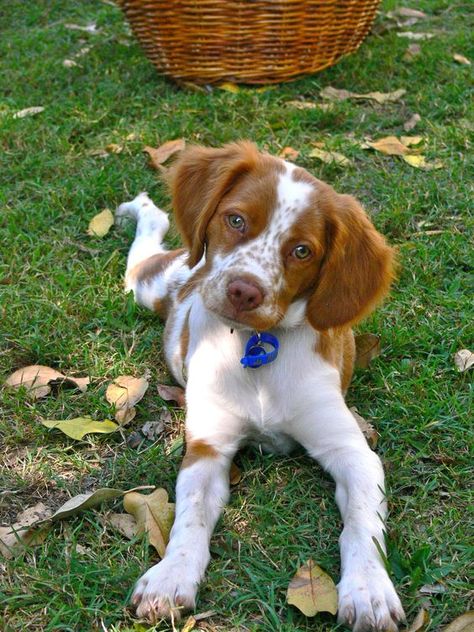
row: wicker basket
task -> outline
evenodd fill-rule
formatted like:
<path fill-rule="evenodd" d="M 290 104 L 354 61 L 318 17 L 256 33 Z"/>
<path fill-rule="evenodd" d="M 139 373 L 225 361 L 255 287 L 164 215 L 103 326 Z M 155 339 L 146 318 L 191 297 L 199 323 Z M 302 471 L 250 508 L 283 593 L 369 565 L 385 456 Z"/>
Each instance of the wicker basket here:
<path fill-rule="evenodd" d="M 223 80 L 255 84 L 265 84 L 290 80 L 302 75 L 313 73 L 334 64 L 344 55 L 356 50 L 369 31 L 380 0 L 118 0 L 145 52 L 160 72 L 177 80 L 199 83 L 211 83 Z"/>

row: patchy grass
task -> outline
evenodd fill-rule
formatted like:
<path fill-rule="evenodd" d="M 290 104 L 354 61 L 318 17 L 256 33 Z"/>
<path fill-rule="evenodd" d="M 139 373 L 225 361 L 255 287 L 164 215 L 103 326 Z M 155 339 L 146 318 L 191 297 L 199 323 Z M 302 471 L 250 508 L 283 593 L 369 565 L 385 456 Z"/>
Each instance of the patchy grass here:
<path fill-rule="evenodd" d="M 120 11 L 109 2 L 59 0 L 28 3 L 12 0 L 2 9 L 1 142 L 0 378 L 25 364 L 39 363 L 93 378 L 87 394 L 68 390 L 33 404 L 23 393 L 1 392 L 0 431 L 3 447 L 0 505 L 1 519 L 8 524 L 19 510 L 40 500 L 55 508 L 71 495 L 104 486 L 127 487 L 155 483 L 166 488 L 172 497 L 181 454 L 172 447 L 181 430 L 180 414 L 167 429 L 165 440 L 133 449 L 126 444 L 127 434 L 158 415 L 163 404 L 152 387 L 138 407 L 138 415 L 124 436 L 111 435 L 75 442 L 38 424 L 40 418 L 64 418 L 87 414 L 104 419 L 110 412 L 103 397 L 107 381 L 120 374 L 151 372 L 153 385 L 168 378 L 160 353 L 162 324 L 123 295 L 122 278 L 131 232 L 114 230 L 102 240 L 86 236 L 87 221 L 106 206 L 112 208 L 144 189 L 165 207 L 170 202 L 141 148 L 179 137 L 213 146 L 245 136 L 273 153 L 288 145 L 301 151 L 298 163 L 343 191 L 355 194 L 372 214 L 375 224 L 400 250 L 401 273 L 390 301 L 361 327 L 382 335 L 383 355 L 357 374 L 348 399 L 381 433 L 378 451 L 385 463 L 391 512 L 388 528 L 392 570 L 409 618 L 427 601 L 434 631 L 468 608 L 470 543 L 466 517 L 472 473 L 469 458 L 470 375 L 456 372 L 452 357 L 457 349 L 472 346 L 472 296 L 468 288 L 472 234 L 468 153 L 472 128 L 472 68 L 454 63 L 452 55 L 459 52 L 473 60 L 472 11 L 466 1 L 435 0 L 411 3 L 430 17 L 407 30 L 434 32 L 435 38 L 421 43 L 421 54 L 410 63 L 402 60 L 408 43 L 392 30 L 369 38 L 357 53 L 318 75 L 262 92 L 244 88 L 236 95 L 216 89 L 209 94 L 185 91 L 158 76 L 128 32 Z M 244 452 L 238 461 L 244 473 L 212 541 L 213 559 L 199 597 L 198 610 L 214 609 L 213 630 L 339 630 L 330 616 L 308 620 L 285 602 L 286 587 L 297 566 L 310 556 L 337 578 L 339 518 L 333 498 L 333 484 L 304 454 L 285 459 Z M 102 527 L 99 512 L 87 512 L 54 528 L 43 545 L 1 565 L 2 630 L 138 630 L 127 605 L 133 583 L 153 559 L 145 543 L 127 541 Z M 403 123 L 416 111 L 422 119 L 414 132 L 426 137 L 426 158 L 442 160 L 445 168 L 430 172 L 417 171 L 400 160 L 360 149 L 353 140 L 403 134 Z M 331 112 L 293 109 L 285 104 L 297 98 L 314 99 L 327 84 L 358 92 L 408 90 L 401 103 L 379 106 L 365 102 L 339 101 Z M 347 168 L 323 164 L 308 156 L 313 141 L 350 156 L 354 165 Z M 446 593 L 421 598 L 419 587 L 442 579 Z M 101 36 L 70 30 L 64 24 L 97 22 Z M 45 106 L 42 114 L 15 120 L 13 113 L 30 106 Z M 111 143 L 123 145 L 123 152 L 102 158 L 93 153 Z M 87 45 L 92 48 L 69 69 L 61 63 Z M 384 12 L 401 3 L 385 1 Z"/>

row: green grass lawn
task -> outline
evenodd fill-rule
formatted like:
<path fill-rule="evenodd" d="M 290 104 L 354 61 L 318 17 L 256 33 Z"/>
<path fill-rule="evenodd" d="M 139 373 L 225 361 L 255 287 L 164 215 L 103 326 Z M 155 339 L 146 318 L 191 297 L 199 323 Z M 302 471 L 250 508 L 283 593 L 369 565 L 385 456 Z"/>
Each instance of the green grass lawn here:
<path fill-rule="evenodd" d="M 422 52 L 410 62 L 403 60 L 409 42 L 391 30 L 369 37 L 357 53 L 320 74 L 265 91 L 244 88 L 235 94 L 216 89 L 209 93 L 184 90 L 158 76 L 131 36 L 119 9 L 107 1 L 42 0 L 32 3 L 11 0 L 1 8 L 0 173 L 0 381 L 21 366 L 38 363 L 93 379 L 88 392 L 66 390 L 34 403 L 22 392 L 0 391 L 1 472 L 0 523 L 9 524 L 20 510 L 41 501 L 55 509 L 70 496 L 105 486 L 127 488 L 154 483 L 167 489 L 172 499 L 181 456 L 175 442 L 182 432 L 182 413 L 175 412 L 162 440 L 130 448 L 126 437 L 159 415 L 164 402 L 156 395 L 156 383 L 170 380 L 160 354 L 162 323 L 124 297 L 122 281 L 132 230 L 113 230 L 102 240 L 85 233 L 91 217 L 144 191 L 167 209 L 170 200 L 142 150 L 176 137 L 213 146 L 244 137 L 275 154 L 287 145 L 299 150 L 298 164 L 361 200 L 378 227 L 399 250 L 401 270 L 389 301 L 358 329 L 381 335 L 383 352 L 368 369 L 358 371 L 347 399 L 380 431 L 378 449 L 386 469 L 390 510 L 388 540 L 393 576 L 410 621 L 423 604 L 430 612 L 432 632 L 469 609 L 468 563 L 472 557 L 472 532 L 469 528 L 472 428 L 468 420 L 472 374 L 456 371 L 452 355 L 460 348 L 472 348 L 472 213 L 469 204 L 472 193 L 472 67 L 454 62 L 454 52 L 474 60 L 472 5 L 463 0 L 408 0 L 412 7 L 425 10 L 429 17 L 405 30 L 434 33 L 434 38 L 419 42 Z M 243 474 L 212 540 L 212 562 L 199 596 L 198 611 L 215 610 L 207 630 L 293 631 L 341 629 L 328 614 L 309 620 L 285 602 L 286 588 L 298 565 L 311 557 L 336 579 L 339 573 L 338 536 L 341 528 L 332 481 L 303 454 L 284 458 L 244 452 L 237 460 Z M 131 542 L 102 526 L 100 517 L 110 508 L 121 511 L 118 501 L 55 525 L 43 544 L 10 561 L 0 560 L 0 600 L 3 610 L 1 630 L 128 631 L 146 629 L 135 622 L 127 603 L 135 580 L 155 559 L 145 542 Z M 141 375 L 149 370 L 152 385 L 123 435 L 93 435 L 76 442 L 55 431 L 46 430 L 38 420 L 91 415 L 99 420 L 111 415 L 104 394 L 107 382 L 121 374 Z M 427 161 L 441 160 L 443 168 L 431 171 L 416 170 L 400 159 L 361 149 L 358 140 L 404 134 L 403 125 L 415 112 L 422 118 L 412 133 L 424 136 Z M 329 85 L 361 93 L 407 89 L 401 101 L 383 106 L 365 101 L 338 101 L 332 111 L 294 109 L 286 103 L 298 99 L 319 101 L 319 91 Z M 351 167 L 328 165 L 308 156 L 315 141 L 352 159 Z M 100 36 L 66 28 L 67 23 L 84 25 L 96 22 Z M 441 582 L 446 590 L 442 594 L 421 595 L 420 586 Z M 12 114 L 30 106 L 44 106 L 43 113 L 16 119 Z M 96 153 L 112 143 L 123 146 L 123 152 L 102 157 Z M 403 3 L 388 0 L 381 7 L 385 12 Z M 78 66 L 64 67 L 64 59 L 76 59 Z M 74 57 L 83 47 L 91 47 L 85 55 Z"/>

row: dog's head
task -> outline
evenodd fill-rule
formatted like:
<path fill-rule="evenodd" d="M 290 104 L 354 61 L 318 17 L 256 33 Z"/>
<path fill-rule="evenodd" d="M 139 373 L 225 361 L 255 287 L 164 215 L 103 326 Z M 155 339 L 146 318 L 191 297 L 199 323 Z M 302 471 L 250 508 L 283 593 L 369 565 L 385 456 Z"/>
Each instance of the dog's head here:
<path fill-rule="evenodd" d="M 200 290 L 205 306 L 230 325 L 264 331 L 282 322 L 293 306 L 303 313 L 314 328 L 321 330 L 353 324 L 369 313 L 388 291 L 393 275 L 393 251 L 374 227 L 357 201 L 350 196 L 337 194 L 330 186 L 316 179 L 306 171 L 278 158 L 262 153 L 250 142 L 238 142 L 216 149 L 193 146 L 182 153 L 171 170 L 170 181 L 177 224 L 189 253 L 189 266 L 194 267 L 205 254 L 205 262 L 200 271 Z"/>

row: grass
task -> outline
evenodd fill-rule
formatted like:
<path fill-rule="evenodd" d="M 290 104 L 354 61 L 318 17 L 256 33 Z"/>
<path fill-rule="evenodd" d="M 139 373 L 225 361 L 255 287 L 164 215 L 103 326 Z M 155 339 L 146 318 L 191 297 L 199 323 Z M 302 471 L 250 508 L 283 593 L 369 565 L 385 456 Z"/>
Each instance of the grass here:
<path fill-rule="evenodd" d="M 378 449 L 386 468 L 390 509 L 388 540 L 392 572 L 410 620 L 423 604 L 430 610 L 432 632 L 469 608 L 468 566 L 472 551 L 467 519 L 472 479 L 468 414 L 472 394 L 469 374 L 455 371 L 453 352 L 472 345 L 472 294 L 468 285 L 472 267 L 469 163 L 472 129 L 472 67 L 456 64 L 451 56 L 458 52 L 473 60 L 472 7 L 460 0 L 424 0 L 410 5 L 426 10 L 428 18 L 408 30 L 434 32 L 435 38 L 421 42 L 421 54 L 410 63 L 402 59 L 408 43 L 392 30 L 370 37 L 356 54 L 320 74 L 259 93 L 250 88 L 234 94 L 215 89 L 209 94 L 184 90 L 158 76 L 131 37 L 119 10 L 109 2 L 63 0 L 28 3 L 12 0 L 2 8 L 0 129 L 1 141 L 0 380 L 21 366 L 38 363 L 93 378 L 87 394 L 66 390 L 34 403 L 21 392 L 1 391 L 0 428 L 4 465 L 1 470 L 0 519 L 8 525 L 20 510 L 41 500 L 54 509 L 72 495 L 105 486 L 126 488 L 155 483 L 166 488 L 172 498 L 181 455 L 173 447 L 182 430 L 181 414 L 176 412 L 163 440 L 131 448 L 126 440 L 130 432 L 158 416 L 163 405 L 153 386 L 169 377 L 160 355 L 162 324 L 124 297 L 121 282 L 131 233 L 114 230 L 101 241 L 85 235 L 89 219 L 105 207 L 112 208 L 144 189 L 165 207 L 170 201 L 141 149 L 178 137 L 212 146 L 245 136 L 275 154 L 288 145 L 301 151 L 298 163 L 343 191 L 355 194 L 370 212 L 378 228 L 399 248 L 401 271 L 390 300 L 359 329 L 381 334 L 384 353 L 367 370 L 357 372 L 348 401 L 381 432 Z M 333 618 L 324 614 L 310 621 L 284 602 L 287 584 L 300 563 L 311 557 L 336 578 L 339 572 L 337 540 L 341 525 L 333 498 L 334 484 L 302 453 L 286 458 L 244 452 L 238 459 L 243 475 L 212 541 L 213 558 L 199 598 L 198 611 L 216 610 L 207 629 L 267 631 L 339 630 Z M 145 542 L 130 542 L 101 525 L 104 509 L 89 511 L 56 526 L 42 545 L 1 564 L 2 630 L 127 631 L 146 629 L 134 620 L 127 606 L 133 582 L 154 559 Z M 138 407 L 138 415 L 123 435 L 91 436 L 78 443 L 39 425 L 40 418 L 67 418 L 87 413 L 101 420 L 111 414 L 103 396 L 108 381 L 121 373 L 140 375 L 150 370 L 153 385 Z M 425 136 L 427 159 L 443 161 L 443 169 L 426 172 L 414 169 L 400 160 L 360 149 L 353 140 L 403 134 L 403 123 L 416 111 L 422 118 L 414 133 Z M 358 92 L 408 90 L 400 103 L 381 106 L 359 101 L 338 102 L 332 112 L 293 109 L 285 104 L 296 99 L 314 100 L 327 84 Z M 329 166 L 309 157 L 312 142 L 320 141 L 353 159 L 352 167 Z M 64 24 L 96 22 L 102 36 L 67 29 Z M 441 581 L 447 592 L 422 597 L 420 586 Z M 30 106 L 44 106 L 42 114 L 15 120 L 13 113 Z M 93 153 L 112 143 L 123 145 L 123 152 L 103 158 Z M 73 69 L 61 64 L 85 46 L 92 46 Z M 381 5 L 384 13 L 401 3 L 388 0 Z"/>

